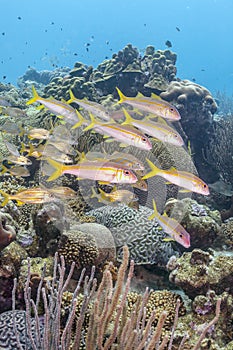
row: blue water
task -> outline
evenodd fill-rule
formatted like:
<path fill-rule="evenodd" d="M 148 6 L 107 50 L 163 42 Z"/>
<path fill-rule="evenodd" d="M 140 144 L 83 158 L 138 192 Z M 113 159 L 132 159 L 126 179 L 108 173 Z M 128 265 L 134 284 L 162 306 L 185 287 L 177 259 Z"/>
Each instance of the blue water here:
<path fill-rule="evenodd" d="M 166 49 L 165 40 L 170 40 L 172 44 L 172 50 L 178 54 L 177 66 L 178 70 L 177 76 L 183 79 L 194 79 L 197 83 L 205 86 L 213 92 L 220 90 L 233 94 L 233 67 L 232 63 L 233 51 L 232 39 L 233 33 L 233 23 L 232 19 L 233 7 L 233 0 L 113 0 L 41 0 L 36 2 L 29 0 L 1 0 L 0 43 L 1 52 L 0 63 L 0 81 L 16 84 L 17 78 L 27 70 L 29 65 L 39 70 L 44 69 L 52 70 L 57 66 L 67 66 L 72 67 L 77 60 L 90 65 L 96 66 L 107 57 L 111 57 L 113 53 L 117 52 L 127 44 L 131 43 L 142 51 L 148 45 L 152 45 L 159 49 Z"/>

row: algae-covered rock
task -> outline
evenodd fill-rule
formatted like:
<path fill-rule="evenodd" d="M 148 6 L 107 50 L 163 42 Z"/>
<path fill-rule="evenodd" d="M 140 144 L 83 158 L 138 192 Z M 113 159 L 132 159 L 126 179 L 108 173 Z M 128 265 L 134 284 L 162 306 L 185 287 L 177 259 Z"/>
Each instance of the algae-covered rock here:
<path fill-rule="evenodd" d="M 233 292 L 233 255 L 216 254 L 203 251 L 199 249 L 194 249 L 192 252 L 183 254 L 180 258 L 173 259 L 172 265 L 168 263 L 167 267 L 172 270 L 169 277 L 169 280 L 178 286 L 182 288 L 191 299 L 200 294 L 206 294 L 209 289 L 213 289 L 217 293 L 221 293 L 227 290 L 231 293 Z"/>

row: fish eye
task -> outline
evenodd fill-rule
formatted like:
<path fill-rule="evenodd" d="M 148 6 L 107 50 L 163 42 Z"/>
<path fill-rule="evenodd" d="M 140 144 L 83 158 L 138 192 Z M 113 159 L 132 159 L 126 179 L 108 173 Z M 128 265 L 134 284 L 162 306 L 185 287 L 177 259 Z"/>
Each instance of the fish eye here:
<path fill-rule="evenodd" d="M 125 170 L 123 171 L 124 175 L 130 175 L 130 171 L 129 170 Z"/>
<path fill-rule="evenodd" d="M 181 232 L 179 236 L 181 238 L 183 238 L 183 234 Z"/>
<path fill-rule="evenodd" d="M 173 112 L 174 112 L 174 108 L 170 108 L 170 111 Z"/>
<path fill-rule="evenodd" d="M 147 142 L 147 139 L 144 137 L 142 137 L 142 141 L 145 142 Z"/>
<path fill-rule="evenodd" d="M 206 188 L 208 186 L 205 184 L 203 184 L 203 188 Z"/>

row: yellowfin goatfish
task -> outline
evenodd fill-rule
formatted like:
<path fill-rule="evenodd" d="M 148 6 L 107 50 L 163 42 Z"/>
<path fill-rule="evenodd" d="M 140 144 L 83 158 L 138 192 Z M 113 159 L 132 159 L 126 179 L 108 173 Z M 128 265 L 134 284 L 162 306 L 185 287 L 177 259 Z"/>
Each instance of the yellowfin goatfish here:
<path fill-rule="evenodd" d="M 123 108 L 124 113 L 125 117 L 125 121 L 121 125 L 128 124 L 132 125 L 138 128 L 143 132 L 163 142 L 166 142 L 172 144 L 176 146 L 181 146 L 185 143 L 184 142 L 181 136 L 174 129 L 167 125 L 156 122 L 144 120 L 139 120 L 132 118 L 130 114 Z"/>
<path fill-rule="evenodd" d="M 117 123 L 101 123 L 95 120 L 92 114 L 91 117 L 91 123 L 83 130 L 86 131 L 92 129 L 101 134 L 107 135 L 114 138 L 116 140 L 121 142 L 125 145 L 132 145 L 138 148 L 146 150 L 151 150 L 152 146 L 148 138 L 141 132 L 135 128 L 131 126 L 125 125 L 123 126 Z"/>
<path fill-rule="evenodd" d="M 97 198 L 99 202 L 107 203 L 111 202 L 110 203 L 120 202 L 123 203 L 127 205 L 132 202 L 134 201 L 138 201 L 138 197 L 132 192 L 128 190 L 121 189 L 119 190 L 114 187 L 112 191 L 109 193 L 104 192 L 102 189 L 98 188 L 99 194 L 95 192 L 94 188 L 92 186 L 92 193 L 91 198 Z"/>
<path fill-rule="evenodd" d="M 55 99 L 48 99 L 40 97 L 36 91 L 34 86 L 32 86 L 33 96 L 33 98 L 29 100 L 26 104 L 28 105 L 33 103 L 38 102 L 42 104 L 49 110 L 54 114 L 58 116 L 63 116 L 65 119 L 65 121 L 71 124 L 77 124 L 79 121 L 76 111 L 73 107 L 66 103 L 59 101 Z"/>
<path fill-rule="evenodd" d="M 149 173 L 142 177 L 144 180 L 152 177 L 157 175 L 162 177 L 168 181 L 168 182 L 184 188 L 188 190 L 189 191 L 199 193 L 205 195 L 209 195 L 209 189 L 207 184 L 199 178 L 193 174 L 188 172 L 182 171 L 180 171 L 173 167 L 172 168 L 168 170 L 164 170 L 157 167 L 148 159 L 146 159 L 151 169 Z"/>
<path fill-rule="evenodd" d="M 27 133 L 28 138 L 32 139 L 36 139 L 43 140 L 48 139 L 50 135 L 50 131 L 43 128 L 32 128 L 34 129 L 30 129 Z"/>
<path fill-rule="evenodd" d="M 72 174 L 76 176 L 81 179 L 89 179 L 97 181 L 100 181 L 104 183 L 136 183 L 137 179 L 136 175 L 131 171 L 122 167 L 115 163 L 111 162 L 105 162 L 91 161 L 81 162 L 80 164 L 72 165 L 64 165 L 56 161 L 51 159 L 47 159 L 48 163 L 56 169 L 53 174 L 49 177 L 47 181 L 52 181 L 56 179 L 64 174 Z"/>
<path fill-rule="evenodd" d="M 8 202 L 10 200 L 16 200 L 16 201 L 18 205 L 27 204 L 40 204 L 53 201 L 55 200 L 55 198 L 51 193 L 46 190 L 39 187 L 34 187 L 36 188 L 31 188 L 24 190 L 22 190 L 17 193 L 13 195 L 5 193 L 4 191 L 0 190 L 0 194 L 4 197 L 4 201 L 1 204 L 1 206 L 5 206 Z"/>
<path fill-rule="evenodd" d="M 148 219 L 151 220 L 155 218 L 163 229 L 165 233 L 166 233 L 173 239 L 186 248 L 190 248 L 190 235 L 178 221 L 174 219 L 167 216 L 166 214 L 160 215 L 157 210 L 155 201 L 153 199 L 153 204 L 154 212 L 150 217 L 149 215 Z"/>
<path fill-rule="evenodd" d="M 86 99 L 81 99 L 81 100 L 76 98 L 71 90 L 69 91 L 70 95 L 70 100 L 67 101 L 67 103 L 73 103 L 77 104 L 89 112 L 103 120 L 108 121 L 111 119 L 109 114 L 107 110 L 100 104 Z"/>
<path fill-rule="evenodd" d="M 127 97 L 117 88 L 116 88 L 119 95 L 120 99 L 117 103 L 125 103 L 133 106 L 134 108 L 145 111 L 170 120 L 178 120 L 181 118 L 179 113 L 177 109 L 172 105 L 166 101 L 162 100 L 159 96 L 153 95 L 153 97 L 146 97 L 139 93 L 136 97 Z"/>

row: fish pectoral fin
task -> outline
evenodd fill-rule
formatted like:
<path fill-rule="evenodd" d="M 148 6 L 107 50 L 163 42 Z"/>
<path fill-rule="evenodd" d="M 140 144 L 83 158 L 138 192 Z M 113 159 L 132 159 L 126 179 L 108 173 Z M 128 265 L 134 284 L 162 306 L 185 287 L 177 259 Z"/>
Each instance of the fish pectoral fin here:
<path fill-rule="evenodd" d="M 16 200 L 18 206 L 22 206 L 24 203 L 25 205 L 25 203 L 19 200 Z"/>
<path fill-rule="evenodd" d="M 189 193 L 193 191 L 186 189 L 182 189 L 178 191 L 180 192 L 178 193 Z"/>
<path fill-rule="evenodd" d="M 168 242 L 175 241 L 174 239 L 170 237 L 167 237 L 163 239 L 164 242 Z"/>

